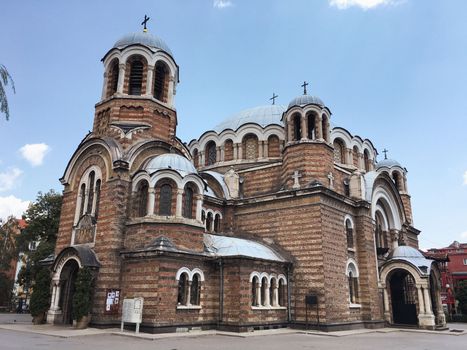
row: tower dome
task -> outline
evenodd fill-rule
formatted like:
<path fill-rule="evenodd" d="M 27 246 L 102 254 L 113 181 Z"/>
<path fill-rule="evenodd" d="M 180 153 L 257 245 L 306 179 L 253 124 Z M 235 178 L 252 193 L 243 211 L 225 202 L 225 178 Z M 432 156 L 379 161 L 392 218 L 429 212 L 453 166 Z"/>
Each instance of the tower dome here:
<path fill-rule="evenodd" d="M 160 155 L 153 158 L 148 162 L 144 169 L 150 173 L 154 172 L 161 169 L 171 169 L 184 174 L 197 173 L 195 166 L 186 158 L 182 156 L 177 154 L 170 153 Z"/>
<path fill-rule="evenodd" d="M 318 105 L 322 107 L 326 107 L 323 101 L 318 97 L 310 95 L 305 95 L 305 94 L 295 98 L 289 103 L 288 108 L 290 108 L 296 106 L 304 106 L 309 104 L 313 104 Z"/>
<path fill-rule="evenodd" d="M 123 49 L 129 46 L 139 44 L 147 47 L 153 50 L 161 50 L 166 52 L 172 56 L 172 52 L 166 43 L 162 39 L 155 35 L 148 32 L 132 32 L 134 33 L 129 33 L 123 36 L 114 43 L 113 48 Z"/>
<path fill-rule="evenodd" d="M 264 128 L 269 125 L 273 125 L 274 124 L 282 126 L 283 124 L 281 120 L 282 115 L 285 110 L 285 107 L 281 105 L 265 105 L 263 106 L 259 106 L 252 108 L 246 109 L 240 112 L 233 115 L 222 122 L 215 127 L 215 131 L 219 133 L 226 129 L 230 129 L 235 131 L 243 125 L 250 123 L 256 124 Z"/>

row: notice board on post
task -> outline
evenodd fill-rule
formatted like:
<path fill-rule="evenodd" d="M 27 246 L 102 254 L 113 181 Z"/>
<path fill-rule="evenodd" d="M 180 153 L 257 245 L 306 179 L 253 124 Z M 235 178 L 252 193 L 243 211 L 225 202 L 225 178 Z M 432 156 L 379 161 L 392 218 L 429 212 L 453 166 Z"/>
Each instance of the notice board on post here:
<path fill-rule="evenodd" d="M 143 306 L 144 298 L 133 298 L 131 299 L 124 299 L 123 301 L 122 312 L 121 331 L 123 331 L 124 323 L 136 323 L 136 333 L 139 333 L 139 326 L 142 321 Z"/>

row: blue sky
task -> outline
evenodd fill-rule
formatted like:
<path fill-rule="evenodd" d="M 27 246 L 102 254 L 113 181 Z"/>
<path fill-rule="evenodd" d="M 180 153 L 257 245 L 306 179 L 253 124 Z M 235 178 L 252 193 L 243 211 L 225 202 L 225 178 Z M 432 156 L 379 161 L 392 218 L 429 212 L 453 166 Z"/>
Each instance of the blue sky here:
<path fill-rule="evenodd" d="M 286 104 L 300 93 L 303 80 L 310 82 L 309 93 L 319 96 L 333 112 L 332 123 L 372 141 L 382 155 L 382 149 L 389 149 L 389 157 L 397 160 L 408 169 L 408 184 L 412 199 L 415 226 L 422 230 L 419 245 L 423 248 L 448 245 L 454 240 L 467 241 L 467 153 L 466 148 L 467 114 L 467 5 L 467 1 L 365 0 L 242 1 L 238 0 L 112 1 L 23 1 L 4 1 L 0 14 L 1 49 L 0 63 L 5 65 L 15 80 L 16 94 L 9 94 L 11 119 L 0 123 L 0 216 L 20 212 L 37 193 L 52 188 L 61 191 L 60 178 L 70 157 L 81 140 L 92 127 L 94 104 L 99 101 L 102 88 L 103 69 L 100 60 L 118 38 L 126 33 L 141 30 L 140 23 L 144 14 L 150 15 L 149 30 L 166 41 L 180 67 L 180 83 L 177 90 L 178 136 L 188 142 L 240 110 L 268 103 L 273 92 L 279 95 L 277 103 Z"/>

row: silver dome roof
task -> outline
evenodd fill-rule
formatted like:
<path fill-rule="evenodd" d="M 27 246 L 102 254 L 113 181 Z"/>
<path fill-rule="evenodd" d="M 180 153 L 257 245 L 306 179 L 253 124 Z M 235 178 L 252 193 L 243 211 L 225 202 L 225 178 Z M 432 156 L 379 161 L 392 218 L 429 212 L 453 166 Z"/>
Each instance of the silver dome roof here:
<path fill-rule="evenodd" d="M 151 34 L 147 32 L 136 32 L 130 33 L 125 35 L 115 42 L 113 48 L 117 48 L 121 49 L 128 46 L 132 45 L 137 44 L 143 45 L 153 49 L 159 49 L 164 51 L 168 53 L 172 56 L 172 52 L 165 42 L 160 38 L 155 35 Z"/>
<path fill-rule="evenodd" d="M 294 106 L 304 106 L 310 104 L 314 104 L 318 105 L 322 107 L 326 107 L 323 101 L 318 97 L 310 95 L 302 95 L 295 98 L 289 103 L 288 108 L 290 108 Z"/>
<path fill-rule="evenodd" d="M 384 159 L 376 164 L 376 168 L 378 169 L 384 167 L 390 168 L 395 167 L 402 167 L 400 163 L 392 159 Z"/>
<path fill-rule="evenodd" d="M 161 169 L 171 169 L 175 170 L 184 174 L 197 173 L 195 166 L 189 160 L 184 157 L 177 154 L 170 153 L 157 156 L 151 159 L 147 164 L 144 169 L 150 173 L 154 172 Z"/>
<path fill-rule="evenodd" d="M 398 246 L 388 254 L 388 262 L 392 260 L 401 260 L 411 264 L 417 268 L 422 275 L 429 275 L 431 270 L 431 266 L 434 260 L 427 259 L 418 249 L 408 246 Z"/>
<path fill-rule="evenodd" d="M 282 126 L 283 124 L 281 120 L 283 112 L 285 111 L 285 106 L 279 105 L 267 105 L 263 106 L 260 106 L 244 110 L 230 117 L 219 124 L 215 127 L 215 131 L 220 132 L 227 129 L 231 129 L 235 131 L 244 124 L 251 123 L 257 124 L 264 128 L 265 127 L 273 124 Z"/>

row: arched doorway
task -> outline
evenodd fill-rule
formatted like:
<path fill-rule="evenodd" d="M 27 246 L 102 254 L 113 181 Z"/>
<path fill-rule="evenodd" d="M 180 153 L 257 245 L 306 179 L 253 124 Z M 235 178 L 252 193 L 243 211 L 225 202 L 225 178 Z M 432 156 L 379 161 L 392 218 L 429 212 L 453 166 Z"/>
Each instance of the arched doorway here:
<path fill-rule="evenodd" d="M 75 284 L 77 275 L 79 268 L 78 262 L 74 259 L 69 259 L 63 267 L 60 276 L 60 283 L 61 287 L 60 292 L 59 306 L 62 311 L 63 319 L 62 324 L 72 324 L 73 321 L 72 316 L 72 303 L 73 297 L 75 290 Z"/>
<path fill-rule="evenodd" d="M 391 297 L 393 324 L 418 325 L 417 310 L 417 292 L 414 277 L 406 270 L 399 269 L 394 271 L 390 277 L 389 282 Z"/>

